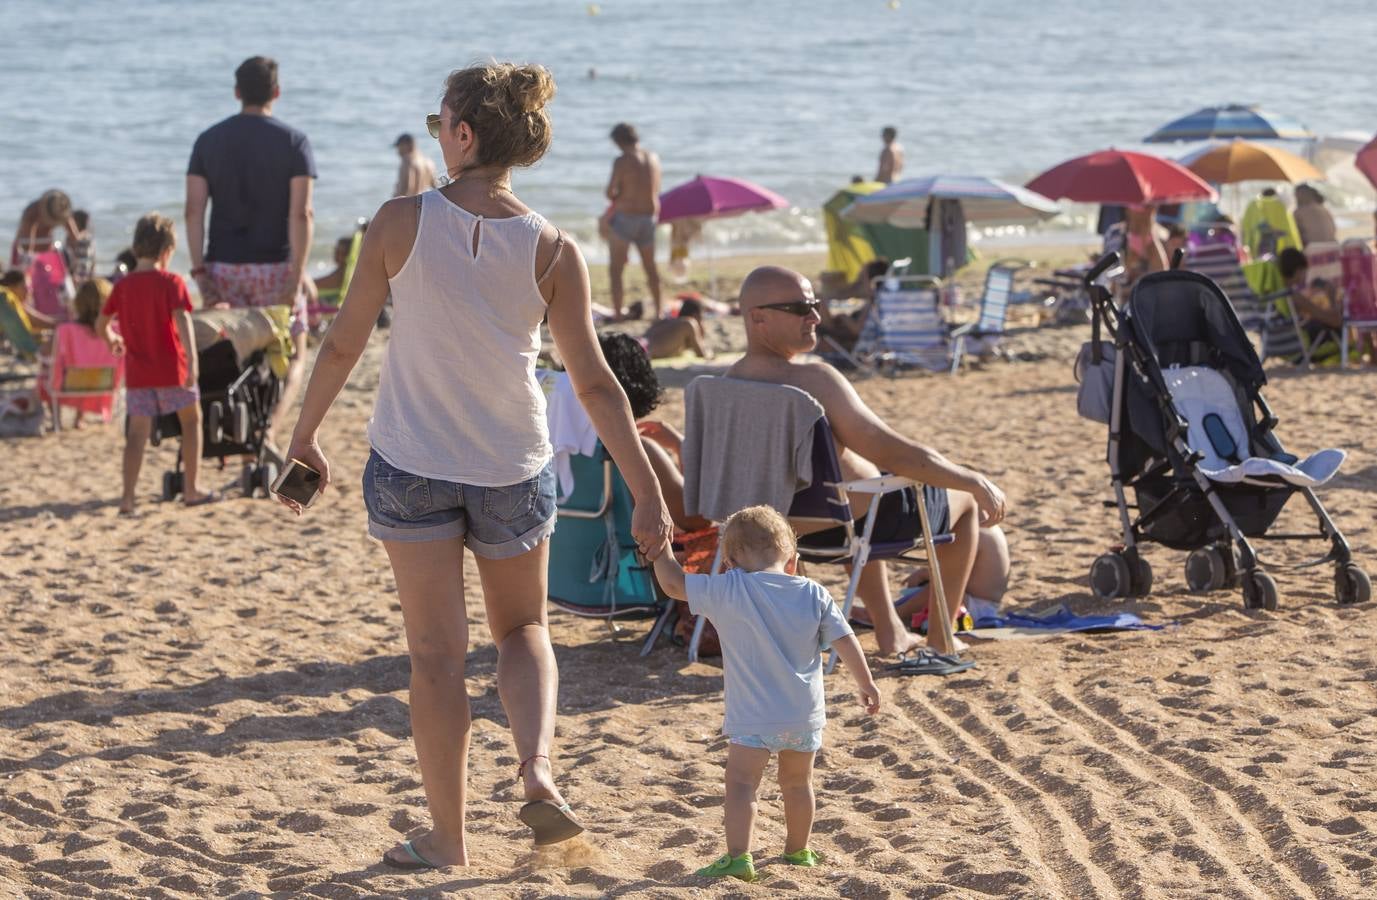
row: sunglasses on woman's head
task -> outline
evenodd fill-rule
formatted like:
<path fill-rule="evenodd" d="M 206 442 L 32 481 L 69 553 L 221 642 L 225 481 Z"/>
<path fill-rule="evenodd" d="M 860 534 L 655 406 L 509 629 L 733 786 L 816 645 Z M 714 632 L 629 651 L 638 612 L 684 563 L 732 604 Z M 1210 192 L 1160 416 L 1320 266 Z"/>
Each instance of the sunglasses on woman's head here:
<path fill-rule="evenodd" d="M 426 116 L 426 127 L 428 132 L 432 138 L 437 139 L 440 137 L 442 121 L 440 115 L 436 114 L 431 114 Z"/>
<path fill-rule="evenodd" d="M 783 311 L 799 317 L 805 317 L 819 308 L 822 303 L 816 299 L 801 299 L 793 301 L 766 304 L 762 304 L 757 308 Z"/>

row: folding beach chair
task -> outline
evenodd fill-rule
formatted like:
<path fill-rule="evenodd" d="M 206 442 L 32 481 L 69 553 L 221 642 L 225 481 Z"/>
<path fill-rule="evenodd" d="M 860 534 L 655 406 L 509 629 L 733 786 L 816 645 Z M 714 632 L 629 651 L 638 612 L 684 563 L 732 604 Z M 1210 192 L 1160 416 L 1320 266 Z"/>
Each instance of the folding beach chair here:
<path fill-rule="evenodd" d="M 853 353 L 857 359 L 869 365 L 894 370 L 904 367 L 920 367 L 934 371 L 949 370 L 952 365 L 952 354 L 949 345 L 948 329 L 940 313 L 941 280 L 930 276 L 887 276 L 878 281 L 871 306 Z"/>
<path fill-rule="evenodd" d="M 1343 285 L 1343 325 L 1340 338 L 1341 347 L 1340 366 L 1347 367 L 1350 332 L 1377 331 L 1377 272 L 1374 268 L 1373 250 L 1370 241 L 1363 239 L 1351 239 L 1343 243 L 1341 262 Z"/>
<path fill-rule="evenodd" d="M 922 486 L 910 479 L 893 475 L 847 481 L 843 478 L 830 425 L 818 406 L 818 416 L 807 439 L 812 470 L 810 483 L 794 493 L 787 508 L 779 508 L 800 535 L 799 557 L 809 563 L 853 566 L 842 606 L 843 616 L 850 614 L 862 570 L 869 560 L 906 557 L 921 545 L 932 572 L 931 582 L 939 627 L 950 637 L 951 627 L 934 547 L 954 540 L 953 534 L 933 535 L 922 498 Z M 774 394 L 780 407 L 794 402 L 800 394 L 816 405 L 816 401 L 799 388 L 702 375 L 690 382 L 685 393 L 687 422 L 701 421 L 694 408 L 704 404 L 744 427 L 750 427 L 767 392 Z M 909 488 L 917 490 L 921 537 L 896 542 L 875 542 L 873 537 L 877 515 L 868 515 L 860 532 L 855 531 L 848 493 L 872 494 L 871 510 L 878 509 L 882 496 Z M 786 460 L 749 457 L 747 444 L 732 443 L 733 464 L 753 473 L 778 470 Z M 711 441 L 732 442 L 732 434 L 704 435 L 693 429 L 685 437 L 685 460 L 712 458 L 693 445 Z M 701 615 L 696 621 L 689 647 L 689 659 L 695 661 L 705 622 Z M 713 521 L 723 522 L 735 509 L 697 510 Z M 720 573 L 723 563 L 720 539 L 711 572 Z M 715 478 L 716 472 L 684 473 L 696 480 Z M 755 504 L 760 498 L 741 497 L 738 509 Z M 836 664 L 836 652 L 831 653 L 825 670 L 830 673 Z M 819 543 L 817 539 L 840 534 L 840 540 Z"/>
<path fill-rule="evenodd" d="M 67 399 L 87 398 L 112 400 L 112 407 L 119 394 L 118 369 L 114 366 L 101 366 L 79 367 L 63 367 L 59 373 L 54 366 L 47 390 L 53 422 L 53 432 L 60 432 L 62 428 L 61 401 Z"/>
<path fill-rule="evenodd" d="M 673 606 L 655 585 L 650 568 L 637 559 L 637 544 L 630 532 L 633 505 L 630 492 L 620 473 L 600 443 L 593 456 L 571 455 L 570 461 L 575 480 L 574 490 L 557 508 L 557 526 L 550 542 L 548 570 L 548 596 L 553 605 L 579 616 L 603 619 L 613 636 L 622 633 L 617 621 L 624 618 L 650 618 Z M 647 654 L 665 625 L 664 617 L 657 620 L 642 649 Z"/>
<path fill-rule="evenodd" d="M 337 314 L 350 285 L 358 261 L 367 220 L 359 219 L 351 238 L 350 249 L 345 259 L 340 286 L 334 289 L 323 289 L 318 292 L 317 303 L 309 308 L 308 313 L 312 320 L 318 320 L 323 317 Z"/>
<path fill-rule="evenodd" d="M 953 339 L 951 370 L 953 374 L 957 372 L 969 341 L 973 343 L 979 353 L 991 352 L 1004 334 L 1008 308 L 1013 299 L 1015 278 L 1018 272 L 1030 265 L 1025 261 L 1013 259 L 1001 259 L 992 264 L 987 273 L 978 316 L 975 321 L 958 327 L 949 335 Z"/>

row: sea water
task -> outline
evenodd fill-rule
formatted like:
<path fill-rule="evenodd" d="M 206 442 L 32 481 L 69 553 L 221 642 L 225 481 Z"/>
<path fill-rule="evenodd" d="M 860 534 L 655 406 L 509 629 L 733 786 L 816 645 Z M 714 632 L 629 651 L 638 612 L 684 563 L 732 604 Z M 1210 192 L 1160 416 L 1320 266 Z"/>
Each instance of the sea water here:
<path fill-rule="evenodd" d="M 1206 104 L 1249 101 L 1295 117 L 1317 132 L 1377 128 L 1370 55 L 1377 42 L 1377 15 L 1366 0 L 1296 4 L 1285 2 L 975 0 L 959 3 L 906 0 L 564 0 L 259 2 L 255 0 L 0 0 L 6 43 L 0 66 L 0 215 L 15 223 L 25 203 L 49 187 L 62 187 L 93 216 L 102 262 L 127 243 L 138 215 L 156 209 L 180 219 L 187 157 L 197 133 L 236 110 L 232 71 L 248 55 L 269 55 L 279 60 L 282 95 L 273 113 L 310 135 L 318 169 L 314 264 L 329 260 L 331 243 L 389 196 L 397 161 L 391 143 L 405 131 L 439 164 L 439 149 L 423 129 L 450 70 L 487 57 L 545 64 L 557 78 L 553 146 L 544 161 L 514 178 L 521 197 L 577 236 L 596 259 L 604 252 L 594 233 L 614 150 L 606 134 L 617 121 L 631 121 L 662 160 L 666 188 L 702 173 L 751 179 L 786 196 L 791 209 L 715 222 L 706 232 L 718 252 L 781 251 L 822 245 L 821 204 L 854 175 L 874 175 L 883 125 L 895 125 L 907 154 L 906 174 L 975 173 L 1022 181 L 1062 159 L 1111 145 L 1131 147 L 1155 127 Z M 1083 217 L 1072 215 L 1044 228 L 1084 228 Z"/>

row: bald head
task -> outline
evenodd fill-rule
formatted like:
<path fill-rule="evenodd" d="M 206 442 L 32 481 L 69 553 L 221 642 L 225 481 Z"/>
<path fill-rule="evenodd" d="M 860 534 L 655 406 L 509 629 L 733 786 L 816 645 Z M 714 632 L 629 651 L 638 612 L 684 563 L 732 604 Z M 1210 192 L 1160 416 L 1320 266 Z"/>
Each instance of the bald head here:
<path fill-rule="evenodd" d="M 761 266 L 751 271 L 742 283 L 739 294 L 739 305 L 743 314 L 766 303 L 783 302 L 798 299 L 802 287 L 808 284 L 807 279 L 797 272 L 779 266 Z"/>

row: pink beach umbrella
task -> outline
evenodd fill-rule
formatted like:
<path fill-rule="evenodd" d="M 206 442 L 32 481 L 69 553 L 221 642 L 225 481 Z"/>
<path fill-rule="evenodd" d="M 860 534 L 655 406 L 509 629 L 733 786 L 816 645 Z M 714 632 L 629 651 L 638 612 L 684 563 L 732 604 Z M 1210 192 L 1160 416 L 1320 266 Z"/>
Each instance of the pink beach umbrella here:
<path fill-rule="evenodd" d="M 790 205 L 785 198 L 768 189 L 744 180 L 700 175 L 689 181 L 661 194 L 660 224 L 679 220 L 720 218 L 751 212 L 785 208 Z M 709 248 L 707 260 L 714 300 L 718 294 L 713 256 Z"/>
<path fill-rule="evenodd" d="M 1359 150 L 1355 158 L 1355 164 L 1359 171 L 1363 173 L 1372 184 L 1377 188 L 1377 138 L 1374 139 Z"/>
<path fill-rule="evenodd" d="M 661 194 L 659 222 L 664 223 L 688 217 L 717 218 L 748 212 L 784 208 L 789 205 L 785 198 L 765 188 L 743 180 L 699 175 L 690 181 Z"/>

